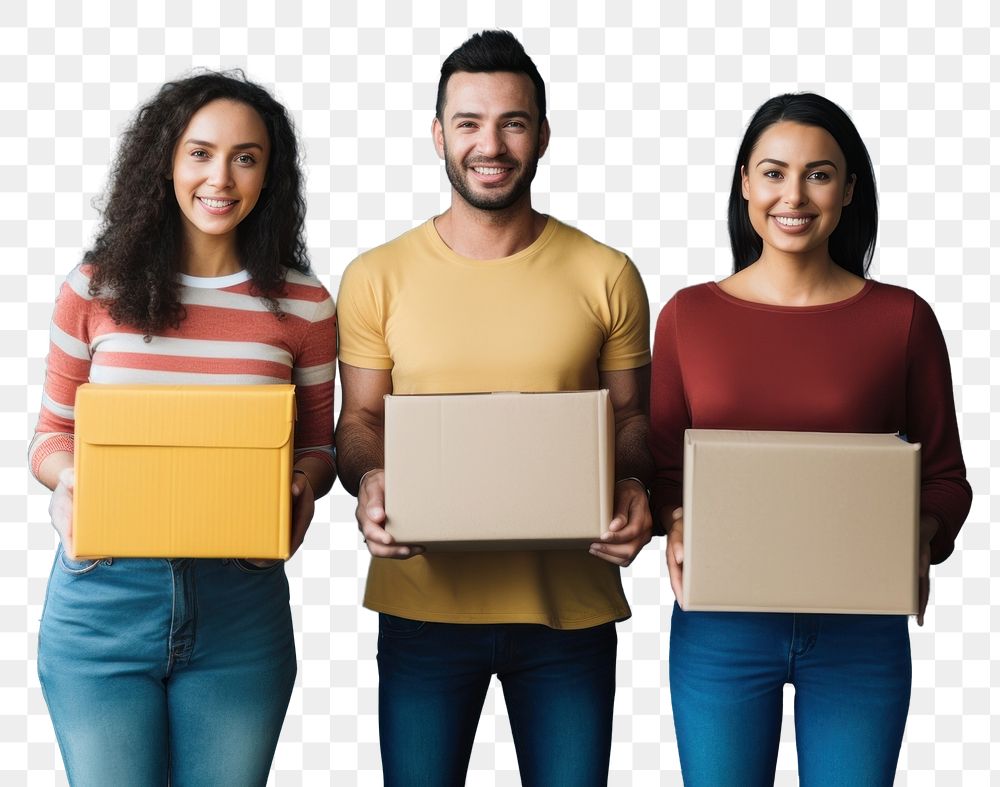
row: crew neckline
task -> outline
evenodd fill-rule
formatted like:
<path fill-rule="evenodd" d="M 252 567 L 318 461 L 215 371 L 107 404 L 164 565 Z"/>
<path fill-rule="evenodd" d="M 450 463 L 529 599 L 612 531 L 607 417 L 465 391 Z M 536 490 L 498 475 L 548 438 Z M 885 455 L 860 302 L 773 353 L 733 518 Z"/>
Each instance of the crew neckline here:
<path fill-rule="evenodd" d="M 206 289 L 221 289 L 243 283 L 250 279 L 250 273 L 243 269 L 234 273 L 223 276 L 213 277 L 203 277 L 180 273 L 179 276 L 180 283 L 185 286 Z"/>
<path fill-rule="evenodd" d="M 845 299 L 824 304 L 801 306 L 790 306 L 764 303 L 742 299 L 725 292 L 716 282 L 707 282 L 708 289 L 722 299 L 740 307 L 762 311 L 786 313 L 812 313 L 833 311 L 849 307 L 866 297 L 876 284 L 874 280 L 868 279 L 857 293 Z"/>
<path fill-rule="evenodd" d="M 425 222 L 424 229 L 429 241 L 438 253 L 451 262 L 470 267 L 494 267 L 520 263 L 533 256 L 549 243 L 556 232 L 560 222 L 547 214 L 545 225 L 541 233 L 530 245 L 510 256 L 491 259 L 477 259 L 466 257 L 457 253 L 445 243 L 438 232 L 435 224 L 436 216 Z"/>

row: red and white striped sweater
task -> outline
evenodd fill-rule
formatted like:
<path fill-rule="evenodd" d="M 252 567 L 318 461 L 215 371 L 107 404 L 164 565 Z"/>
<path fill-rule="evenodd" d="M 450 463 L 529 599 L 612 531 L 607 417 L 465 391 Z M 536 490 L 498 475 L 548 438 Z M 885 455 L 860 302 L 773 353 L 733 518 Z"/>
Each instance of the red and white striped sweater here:
<path fill-rule="evenodd" d="M 41 462 L 54 451 L 73 451 L 75 389 L 84 382 L 123 384 L 212 384 L 225 385 L 295 383 L 298 419 L 295 431 L 295 457 L 316 456 L 333 463 L 334 382 L 336 354 L 336 307 L 327 289 L 315 278 L 290 270 L 286 277 L 286 293 L 279 301 L 286 318 L 279 320 L 259 297 L 251 294 L 251 280 L 246 271 L 214 279 L 181 275 L 181 300 L 187 315 L 176 330 L 168 328 L 145 343 L 142 330 L 118 324 L 89 292 L 91 267 L 83 264 L 71 271 L 60 291 L 53 314 L 47 368 L 39 419 L 29 451 L 30 468 L 36 476 Z"/>

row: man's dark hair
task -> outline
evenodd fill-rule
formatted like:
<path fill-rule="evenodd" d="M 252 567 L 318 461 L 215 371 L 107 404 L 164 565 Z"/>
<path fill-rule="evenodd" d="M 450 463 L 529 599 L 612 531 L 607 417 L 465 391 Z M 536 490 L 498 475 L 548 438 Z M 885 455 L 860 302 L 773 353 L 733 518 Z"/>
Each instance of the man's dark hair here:
<path fill-rule="evenodd" d="M 535 65 L 515 36 L 507 30 L 488 30 L 473 35 L 447 57 L 442 65 L 436 100 L 436 116 L 442 123 L 447 83 L 452 75 L 457 72 L 479 73 L 508 72 L 524 74 L 530 78 L 535 88 L 535 102 L 538 110 L 540 123 L 546 119 L 546 103 L 544 83 Z"/>

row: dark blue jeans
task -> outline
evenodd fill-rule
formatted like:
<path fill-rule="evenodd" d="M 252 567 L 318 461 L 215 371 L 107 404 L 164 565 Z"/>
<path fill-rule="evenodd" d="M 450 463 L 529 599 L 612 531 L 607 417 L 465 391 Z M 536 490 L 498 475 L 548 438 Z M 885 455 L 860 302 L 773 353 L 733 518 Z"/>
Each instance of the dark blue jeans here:
<path fill-rule="evenodd" d="M 687 787 L 715 785 L 773 785 L 782 717 L 783 684 L 795 686 L 795 727 L 800 783 L 803 787 L 870 786 L 892 785 L 909 705 L 911 665 L 907 618 L 903 616 L 756 613 L 682 612 L 675 604 L 672 620 L 669 667 L 672 704 L 683 776 Z"/>
<path fill-rule="evenodd" d="M 159 560 L 155 559 L 71 560 L 58 548 L 39 631 L 38 672 L 71 785 L 75 787 L 130 785 L 186 787 L 265 784 L 294 682 L 296 662 L 287 583 L 282 562 L 261 570 L 238 560 Z"/>
<path fill-rule="evenodd" d="M 557 630 L 533 624 L 455 624 L 427 623 L 380 614 L 378 655 L 379 675 L 379 728 L 385 787 L 450 787 L 464 784 L 479 716 L 494 672 L 503 685 L 523 787 L 587 787 L 607 784 L 611 742 L 617 641 L 614 623 L 581 630 Z"/>

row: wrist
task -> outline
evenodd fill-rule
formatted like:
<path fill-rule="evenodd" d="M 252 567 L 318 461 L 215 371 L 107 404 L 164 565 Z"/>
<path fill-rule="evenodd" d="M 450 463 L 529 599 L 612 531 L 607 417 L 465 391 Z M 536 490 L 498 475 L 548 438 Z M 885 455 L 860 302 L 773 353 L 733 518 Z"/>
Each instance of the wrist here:
<path fill-rule="evenodd" d="M 298 468 L 293 468 L 293 479 L 296 474 L 300 474 L 303 478 L 308 486 L 313 490 L 313 485 L 311 480 L 308 474 L 304 469 Z"/>
<path fill-rule="evenodd" d="M 638 485 L 647 496 L 649 496 L 649 491 L 644 482 L 640 479 L 633 476 L 618 479 L 615 483 L 616 487 L 627 482 L 633 482 Z"/>
<path fill-rule="evenodd" d="M 372 468 L 363 473 L 359 480 L 358 485 L 359 491 L 361 487 L 362 487 L 367 476 L 373 473 L 378 472 L 382 470 L 382 468 L 375 467 L 377 468 Z"/>

